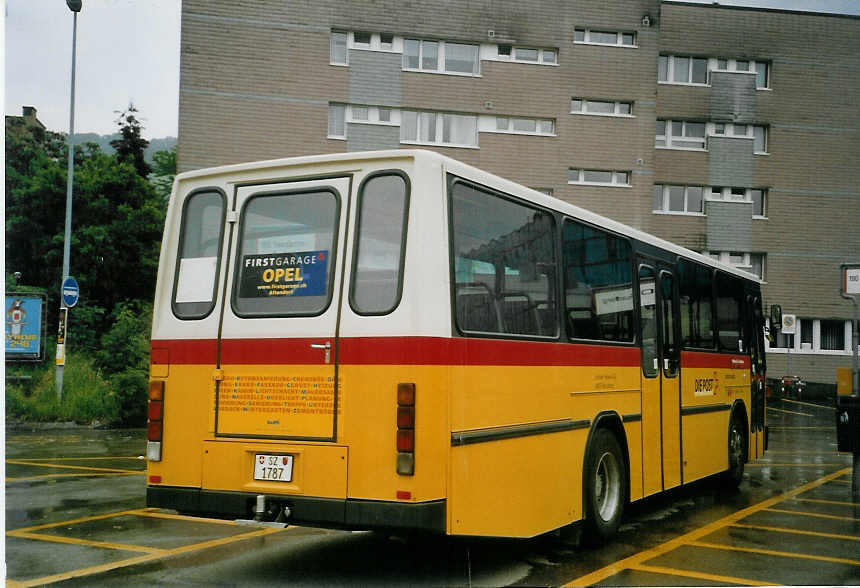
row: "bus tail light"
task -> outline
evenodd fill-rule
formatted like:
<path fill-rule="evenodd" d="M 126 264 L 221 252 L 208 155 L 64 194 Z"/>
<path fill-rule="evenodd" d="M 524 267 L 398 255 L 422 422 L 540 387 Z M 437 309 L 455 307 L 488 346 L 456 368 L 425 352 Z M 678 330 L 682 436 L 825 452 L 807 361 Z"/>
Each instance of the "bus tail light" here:
<path fill-rule="evenodd" d="M 148 412 L 147 435 L 147 445 L 146 456 L 148 461 L 161 461 L 163 431 L 164 397 L 164 381 L 155 380 L 149 382 L 149 397 Z"/>
<path fill-rule="evenodd" d="M 414 475 L 415 421 L 415 383 L 399 383 L 397 389 L 397 428 L 396 443 L 397 455 L 396 472 L 401 475 Z"/>

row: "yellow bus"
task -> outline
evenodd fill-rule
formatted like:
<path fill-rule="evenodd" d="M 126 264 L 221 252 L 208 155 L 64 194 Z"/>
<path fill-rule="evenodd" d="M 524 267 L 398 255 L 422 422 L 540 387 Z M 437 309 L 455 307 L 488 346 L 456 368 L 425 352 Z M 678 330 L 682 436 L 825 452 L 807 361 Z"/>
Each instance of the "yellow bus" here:
<path fill-rule="evenodd" d="M 738 485 L 746 462 L 765 452 L 763 323 L 759 280 L 704 256 L 444 156 L 420 149 L 291 158 L 193 171 L 177 175 L 168 210 L 161 253 L 152 332 L 147 455 L 147 504 L 197 515 L 349 529 L 419 530 L 452 535 L 530 537 L 580 522 L 592 538 L 611 537 L 628 503 L 717 473 Z"/>

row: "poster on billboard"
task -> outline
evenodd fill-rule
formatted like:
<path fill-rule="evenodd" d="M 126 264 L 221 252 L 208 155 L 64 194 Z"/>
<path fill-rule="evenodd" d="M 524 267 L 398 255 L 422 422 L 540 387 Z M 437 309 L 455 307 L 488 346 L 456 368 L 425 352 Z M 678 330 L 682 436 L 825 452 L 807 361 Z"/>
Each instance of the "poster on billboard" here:
<path fill-rule="evenodd" d="M 6 293 L 5 304 L 5 352 L 7 361 L 26 361 L 41 360 L 43 356 L 46 296 L 41 294 L 15 293 Z"/>

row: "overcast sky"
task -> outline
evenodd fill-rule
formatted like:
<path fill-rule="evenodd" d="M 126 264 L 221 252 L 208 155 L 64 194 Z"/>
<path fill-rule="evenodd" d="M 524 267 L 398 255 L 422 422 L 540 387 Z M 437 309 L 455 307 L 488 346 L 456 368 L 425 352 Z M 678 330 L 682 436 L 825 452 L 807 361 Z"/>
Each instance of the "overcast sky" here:
<path fill-rule="evenodd" d="M 113 133 L 116 129 L 116 110 L 122 110 L 133 101 L 145 123 L 144 136 L 150 138 L 177 135 L 179 61 L 180 0 L 83 0 L 83 9 L 78 18 L 75 132 Z M 72 26 L 72 15 L 63 0 L 0 0 L 5 6 L 5 113 L 20 115 L 22 105 L 36 106 L 39 118 L 50 130 L 68 132 Z M 855 14 L 860 15 L 860 0 L 723 0 L 720 4 Z"/>
<path fill-rule="evenodd" d="M 78 14 L 77 37 L 75 131 L 111 134 L 117 130 L 115 111 L 124 110 L 132 101 L 144 122 L 144 136 L 148 138 L 176 136 L 178 112 L 180 0 L 83 0 L 83 10 Z M 68 133 L 73 16 L 63 0 L 0 0 L 5 6 L 5 114 L 20 115 L 23 104 L 36 107 L 38 118 L 51 130 Z"/>

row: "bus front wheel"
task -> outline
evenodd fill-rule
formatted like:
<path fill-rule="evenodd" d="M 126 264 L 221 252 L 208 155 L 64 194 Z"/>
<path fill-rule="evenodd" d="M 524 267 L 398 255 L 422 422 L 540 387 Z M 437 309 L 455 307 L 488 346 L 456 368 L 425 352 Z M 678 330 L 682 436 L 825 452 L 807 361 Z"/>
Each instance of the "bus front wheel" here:
<path fill-rule="evenodd" d="M 741 420 L 733 415 L 729 426 L 728 449 L 728 463 L 729 467 L 724 476 L 724 480 L 726 488 L 737 488 L 742 481 L 745 463 L 745 457 L 746 445 Z"/>
<path fill-rule="evenodd" d="M 616 437 L 607 429 L 597 429 L 587 451 L 585 474 L 585 525 L 587 538 L 593 542 L 600 543 L 612 537 L 618 529 L 627 499 L 627 472 L 622 452 Z"/>

